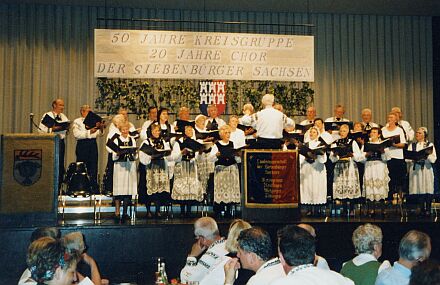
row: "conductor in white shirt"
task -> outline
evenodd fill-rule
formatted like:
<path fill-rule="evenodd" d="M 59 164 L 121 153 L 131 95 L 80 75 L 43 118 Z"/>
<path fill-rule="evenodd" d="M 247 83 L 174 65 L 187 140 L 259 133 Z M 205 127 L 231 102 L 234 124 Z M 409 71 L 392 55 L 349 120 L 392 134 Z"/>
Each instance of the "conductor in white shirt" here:
<path fill-rule="evenodd" d="M 264 109 L 250 116 L 242 116 L 242 123 L 245 125 L 250 125 L 256 129 L 258 136 L 255 148 L 262 149 L 281 149 L 282 147 L 283 129 L 294 126 L 294 122 L 280 111 L 273 108 L 274 100 L 274 94 L 267 94 L 262 97 L 262 104 Z"/>

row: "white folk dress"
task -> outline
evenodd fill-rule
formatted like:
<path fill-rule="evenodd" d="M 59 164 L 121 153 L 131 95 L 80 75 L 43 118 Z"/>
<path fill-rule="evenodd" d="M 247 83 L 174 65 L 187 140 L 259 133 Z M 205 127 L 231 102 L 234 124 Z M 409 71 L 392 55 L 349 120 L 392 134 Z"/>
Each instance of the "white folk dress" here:
<path fill-rule="evenodd" d="M 433 152 L 429 155 L 427 159 L 421 162 L 416 162 L 412 161 L 410 164 L 409 175 L 409 194 L 434 194 L 434 173 L 432 164 L 434 164 L 437 158 L 436 155 L 435 147 L 433 147 Z M 428 142 L 420 142 L 416 144 L 416 151 L 417 151 L 430 146 L 434 144 Z M 413 144 L 409 144 L 408 150 L 413 150 Z"/>
<path fill-rule="evenodd" d="M 364 146 L 362 146 L 362 152 L 364 157 L 365 167 L 363 179 L 363 195 L 367 200 L 374 201 L 378 201 L 382 200 L 387 199 L 389 190 L 389 181 L 390 181 L 388 168 L 386 163 L 389 159 L 388 148 L 386 148 L 384 154 L 377 153 L 373 153 L 370 158 L 366 158 L 366 154 L 363 150 Z M 368 143 L 374 143 L 373 141 Z"/>
<path fill-rule="evenodd" d="M 219 158 L 215 155 L 220 151 L 222 153 L 222 149 L 229 149 L 234 148 L 233 144 L 230 140 L 229 144 L 225 144 L 221 141 L 219 141 L 215 144 L 214 144 L 209 155 L 209 160 L 215 162 L 216 162 L 214 173 L 214 203 L 240 203 L 240 186 L 239 173 L 237 163 L 237 159 L 235 156 L 234 160 L 227 163 L 222 162 L 222 154 Z"/>
<path fill-rule="evenodd" d="M 300 156 L 300 194 L 301 204 L 325 204 L 327 195 L 327 179 L 325 163 L 327 159 L 327 155 L 325 154 L 323 155 L 318 155 L 316 159 L 312 163 L 307 161 L 303 155 Z M 313 140 L 308 142 L 308 147 L 313 150 L 321 144 L 318 140 Z"/>
<path fill-rule="evenodd" d="M 347 143 L 352 145 L 353 153 L 353 157 L 341 159 L 336 155 L 332 152 L 330 156 L 331 161 L 335 163 L 334 171 L 333 188 L 333 199 L 353 199 L 361 197 L 360 183 L 358 169 L 355 161 L 362 161 L 362 154 L 357 144 L 354 140 L 349 139 Z"/>
<path fill-rule="evenodd" d="M 126 195 L 131 195 L 133 198 L 137 193 L 137 179 L 136 156 L 132 157 L 133 160 L 127 158 L 121 159 L 116 153 L 112 151 L 112 158 L 114 162 L 113 183 L 113 196 Z M 114 140 L 115 144 L 120 145 L 120 143 L 126 146 L 136 146 L 136 141 L 130 136 L 126 138 L 119 136 Z"/>
<path fill-rule="evenodd" d="M 172 157 L 170 156 L 164 158 L 156 159 L 152 159 L 152 157 L 140 150 L 139 155 L 140 162 L 146 166 L 146 172 L 147 194 L 151 195 L 159 193 L 170 193 L 170 183 L 169 178 L 170 176 L 168 166 L 168 161 L 172 161 Z M 170 150 L 169 142 L 168 143 L 161 139 L 154 140 L 149 138 L 142 143 L 153 147 L 158 150 Z"/>
<path fill-rule="evenodd" d="M 175 161 L 173 190 L 172 191 L 171 198 L 175 200 L 195 200 L 201 202 L 203 199 L 204 193 L 204 189 L 198 177 L 198 172 L 196 160 L 199 154 L 197 150 L 193 155 L 186 156 L 182 156 L 181 152 L 182 148 L 185 148 L 186 146 L 184 139 L 180 138 L 174 145 L 172 153 L 172 156 Z"/>

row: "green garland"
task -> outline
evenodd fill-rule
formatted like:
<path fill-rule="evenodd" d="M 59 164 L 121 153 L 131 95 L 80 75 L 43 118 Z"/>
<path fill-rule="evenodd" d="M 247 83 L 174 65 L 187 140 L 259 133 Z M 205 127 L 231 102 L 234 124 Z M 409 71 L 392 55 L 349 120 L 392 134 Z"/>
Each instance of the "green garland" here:
<path fill-rule="evenodd" d="M 123 107 L 127 108 L 130 112 L 136 114 L 138 119 L 147 117 L 148 110 L 148 106 L 166 107 L 173 113 L 177 113 L 179 106 L 187 106 L 192 113 L 199 113 L 199 80 L 161 80 L 123 79 L 99 78 L 96 83 L 98 88 L 99 93 L 95 103 L 96 108 L 109 114 L 116 114 L 119 108 Z M 233 114 L 240 114 L 242 106 L 247 103 L 251 103 L 256 110 L 261 109 L 261 96 L 266 93 L 270 93 L 274 94 L 276 102 L 284 106 L 284 112 L 289 116 L 304 116 L 308 106 L 312 105 L 314 98 L 314 91 L 307 82 L 283 82 L 261 81 L 226 81 L 227 102 L 226 113 Z"/>

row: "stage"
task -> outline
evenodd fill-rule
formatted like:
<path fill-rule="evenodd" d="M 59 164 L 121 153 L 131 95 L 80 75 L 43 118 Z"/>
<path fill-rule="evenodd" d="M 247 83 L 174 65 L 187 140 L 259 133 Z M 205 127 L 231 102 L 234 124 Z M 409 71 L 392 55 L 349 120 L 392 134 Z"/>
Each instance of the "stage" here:
<path fill-rule="evenodd" d="M 153 284 L 156 257 L 165 258 L 168 277 L 177 277 L 194 240 L 193 229 L 193 223 L 197 217 L 201 216 L 201 212 L 195 212 L 195 206 L 191 218 L 178 218 L 178 207 L 174 207 L 174 218 L 157 220 L 145 218 L 146 214 L 144 206 L 139 206 L 136 218 L 125 222 L 115 221 L 112 217 L 111 206 L 106 206 L 103 210 L 99 221 L 94 220 L 93 211 L 90 207 L 82 213 L 72 213 L 72 209 L 66 211 L 63 221 L 60 213 L 57 226 L 63 235 L 73 231 L 81 231 L 85 236 L 89 254 L 97 261 L 103 277 L 109 279 L 112 284 L 127 282 L 138 284 Z M 384 235 L 382 259 L 387 259 L 392 262 L 397 259 L 397 251 L 399 240 L 408 230 L 415 229 L 423 231 L 431 235 L 433 248 L 431 256 L 440 259 L 439 241 L 440 223 L 434 221 L 434 217 L 428 218 L 418 218 L 414 214 L 402 220 L 400 216 L 394 209 L 386 219 L 379 218 L 375 219 L 364 217 L 338 217 L 302 218 L 295 220 L 277 220 L 261 223 L 252 223 L 269 231 L 274 239 L 278 229 L 287 224 L 301 223 L 310 223 L 317 229 L 317 253 L 326 258 L 331 268 L 338 271 L 342 263 L 352 257 L 354 252 L 351 241 L 351 234 L 358 225 L 368 222 L 375 223 L 381 227 Z M 31 234 L 35 227 L 1 227 L 0 235 L 3 245 L 0 250 L 0 284 L 16 284 L 25 266 L 26 251 Z M 222 236 L 227 235 L 227 230 L 231 219 L 217 218 Z"/>

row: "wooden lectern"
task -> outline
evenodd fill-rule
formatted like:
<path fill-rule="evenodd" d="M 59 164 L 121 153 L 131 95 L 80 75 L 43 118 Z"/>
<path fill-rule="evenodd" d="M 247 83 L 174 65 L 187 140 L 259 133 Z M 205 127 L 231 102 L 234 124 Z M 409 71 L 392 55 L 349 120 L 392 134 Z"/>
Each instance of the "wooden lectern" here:
<path fill-rule="evenodd" d="M 245 150 L 244 153 L 242 177 L 242 215 L 243 219 L 251 222 L 282 222 L 298 220 L 300 215 L 298 206 L 299 202 L 299 163 L 297 151 L 282 151 L 260 150 Z"/>
<path fill-rule="evenodd" d="M 17 226 L 48 226 L 55 225 L 57 220 L 58 186 L 59 175 L 58 170 L 59 158 L 58 156 L 59 140 L 58 136 L 51 134 L 4 134 L 1 138 L 0 185 L 0 225 Z"/>

